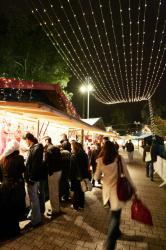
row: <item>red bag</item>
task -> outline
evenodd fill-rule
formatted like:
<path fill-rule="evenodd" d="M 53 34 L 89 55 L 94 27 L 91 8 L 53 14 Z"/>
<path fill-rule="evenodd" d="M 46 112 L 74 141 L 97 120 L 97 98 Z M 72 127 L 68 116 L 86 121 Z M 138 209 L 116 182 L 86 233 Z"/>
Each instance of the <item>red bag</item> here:
<path fill-rule="evenodd" d="M 144 224 L 152 226 L 153 224 L 151 213 L 147 207 L 142 203 L 142 201 L 136 198 L 135 200 L 134 198 L 131 208 L 131 217 L 132 219 L 140 222 Z"/>
<path fill-rule="evenodd" d="M 119 200 L 122 201 L 126 201 L 130 200 L 133 194 L 133 189 L 130 183 L 126 177 L 125 176 L 123 170 L 122 161 L 121 163 L 121 158 L 119 155 L 118 160 L 118 173 L 117 190 L 117 195 Z"/>

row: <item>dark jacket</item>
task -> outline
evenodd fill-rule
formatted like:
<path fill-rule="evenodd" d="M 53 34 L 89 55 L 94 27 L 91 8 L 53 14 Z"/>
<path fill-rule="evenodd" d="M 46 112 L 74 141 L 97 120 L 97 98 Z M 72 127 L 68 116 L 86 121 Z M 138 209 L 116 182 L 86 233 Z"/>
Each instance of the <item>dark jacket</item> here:
<path fill-rule="evenodd" d="M 17 235 L 18 232 L 19 234 L 19 219 L 24 215 L 25 211 L 25 185 L 23 177 L 23 173 L 25 172 L 24 158 L 21 156 L 18 151 L 16 151 L 6 157 L 7 161 L 7 165 L 5 166 L 0 165 L 0 180 L 3 184 L 0 184 L 0 239 L 4 237 L 8 237 Z"/>
<path fill-rule="evenodd" d="M 132 142 L 127 142 L 125 145 L 125 146 L 127 150 L 127 152 L 131 152 L 134 151 L 134 146 Z"/>
<path fill-rule="evenodd" d="M 63 148 L 64 149 L 69 151 L 70 153 L 71 151 L 71 145 L 69 141 L 68 140 L 68 139 L 64 140 L 61 140 L 60 142 Z"/>
<path fill-rule="evenodd" d="M 62 165 L 61 167 L 62 161 L 62 157 L 60 151 L 61 150 L 57 147 L 51 144 L 49 145 L 45 148 L 45 162 L 47 166 L 48 170 L 48 173 L 50 176 L 55 172 L 62 170 Z"/>
<path fill-rule="evenodd" d="M 73 154 L 71 155 L 70 170 L 70 179 L 73 180 L 81 180 L 85 178 L 88 178 L 89 175 L 88 170 L 88 157 L 86 153 L 84 153 L 86 152 L 82 150 L 77 154 Z"/>
<path fill-rule="evenodd" d="M 8 182 L 13 183 L 17 182 L 21 180 L 23 180 L 23 176 L 22 176 L 25 171 L 24 159 L 23 156 L 19 155 L 19 152 L 17 151 L 14 152 L 5 158 L 8 160 L 9 160 L 9 164 L 7 168 L 0 167 L 0 181 L 3 182 Z"/>
<path fill-rule="evenodd" d="M 157 160 L 157 144 L 156 143 L 152 143 L 151 148 L 151 154 L 152 162 L 156 162 Z"/>
<path fill-rule="evenodd" d="M 92 152 L 91 160 L 90 164 L 92 165 L 93 171 L 94 172 L 95 172 L 97 164 L 96 161 L 98 154 L 99 156 L 100 150 L 98 149 L 94 149 Z"/>
<path fill-rule="evenodd" d="M 45 177 L 45 170 L 46 172 L 43 162 L 43 153 L 44 149 L 42 144 L 38 143 L 36 144 L 34 144 L 30 147 L 29 152 L 26 163 L 26 169 L 25 178 L 27 182 L 27 183 L 33 181 L 31 182 L 43 180 Z"/>
<path fill-rule="evenodd" d="M 150 153 L 151 147 L 150 145 L 146 145 L 144 148 L 143 155 L 143 161 L 147 161 L 146 158 L 147 151 L 149 153 Z"/>
<path fill-rule="evenodd" d="M 61 150 L 62 162 L 61 167 L 62 165 L 62 177 L 60 178 L 64 178 L 69 179 L 70 162 L 71 153 L 67 150 Z"/>

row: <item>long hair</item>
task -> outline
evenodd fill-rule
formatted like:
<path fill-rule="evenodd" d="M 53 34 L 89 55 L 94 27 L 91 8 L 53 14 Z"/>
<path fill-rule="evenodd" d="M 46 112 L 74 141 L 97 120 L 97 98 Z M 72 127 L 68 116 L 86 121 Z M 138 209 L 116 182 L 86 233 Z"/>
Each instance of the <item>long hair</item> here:
<path fill-rule="evenodd" d="M 13 161 L 13 157 L 17 155 L 19 155 L 19 151 L 17 150 L 15 151 L 9 155 L 3 158 L 2 164 L 3 162 L 2 167 L 8 169 L 9 169 L 9 168 Z"/>
<path fill-rule="evenodd" d="M 78 142 L 73 140 L 71 143 L 73 151 L 74 154 L 78 154 L 82 149 L 80 143 L 78 143 Z"/>
<path fill-rule="evenodd" d="M 101 152 L 100 152 L 98 157 L 101 157 L 104 164 L 107 165 L 114 162 L 115 159 L 118 155 L 118 153 L 115 146 L 113 142 L 109 141 L 106 141 L 104 144 L 102 149 Z"/>

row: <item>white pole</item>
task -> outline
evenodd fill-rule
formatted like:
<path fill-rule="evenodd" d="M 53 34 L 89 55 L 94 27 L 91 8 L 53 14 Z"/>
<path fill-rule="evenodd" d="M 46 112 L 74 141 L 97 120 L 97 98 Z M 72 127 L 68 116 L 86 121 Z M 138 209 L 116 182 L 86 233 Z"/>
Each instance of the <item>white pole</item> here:
<path fill-rule="evenodd" d="M 87 93 L 87 119 L 89 119 L 89 106 L 90 92 L 88 88 Z"/>
<path fill-rule="evenodd" d="M 87 77 L 87 119 L 89 119 L 89 103 L 90 95 L 89 82 L 89 77 Z"/>

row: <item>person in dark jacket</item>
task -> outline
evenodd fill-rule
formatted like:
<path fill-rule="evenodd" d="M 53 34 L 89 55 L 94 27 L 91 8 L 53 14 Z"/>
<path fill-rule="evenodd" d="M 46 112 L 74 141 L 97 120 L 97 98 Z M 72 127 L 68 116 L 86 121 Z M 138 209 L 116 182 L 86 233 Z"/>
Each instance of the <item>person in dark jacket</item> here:
<path fill-rule="evenodd" d="M 44 151 L 44 160 L 47 166 L 48 170 L 48 178 L 49 196 L 51 208 L 51 212 L 48 212 L 47 215 L 53 217 L 59 214 L 60 214 L 60 210 L 59 193 L 59 188 L 60 180 L 62 172 L 62 159 L 60 151 L 60 148 L 57 147 L 53 145 L 50 137 L 45 137 L 44 140 L 45 140 Z"/>
<path fill-rule="evenodd" d="M 76 210 L 85 208 L 84 207 L 85 199 L 85 195 L 81 188 L 81 186 L 80 181 L 83 179 L 88 178 L 89 174 L 88 173 L 88 157 L 84 150 L 83 150 L 81 145 L 77 142 L 76 141 L 72 141 L 71 145 L 72 151 L 71 160 L 70 171 L 71 189 L 74 193 L 72 199 L 73 208 Z"/>
<path fill-rule="evenodd" d="M 128 157 L 129 163 L 133 161 L 134 150 L 134 146 L 131 140 L 129 140 L 125 145 L 128 155 Z"/>
<path fill-rule="evenodd" d="M 61 137 L 62 137 L 60 143 L 62 146 L 64 142 L 66 144 L 65 148 L 66 146 L 66 151 L 67 149 L 70 153 L 71 151 L 71 145 L 68 139 L 66 134 L 62 134 Z"/>
<path fill-rule="evenodd" d="M 20 231 L 19 222 L 20 218 L 24 215 L 25 211 L 25 185 L 23 177 L 23 174 L 25 171 L 24 159 L 23 156 L 19 155 L 19 143 L 15 140 L 13 140 L 8 143 L 2 156 L 1 155 L 0 174 L 0 240 L 7 238 L 12 237 L 19 235 Z"/>
<path fill-rule="evenodd" d="M 151 143 L 152 142 L 148 141 L 145 146 L 144 148 L 143 155 L 143 160 L 146 164 L 146 175 L 147 177 L 151 177 L 151 179 L 153 179 L 151 173 L 150 169 L 152 168 L 151 164 L 153 164 L 151 154 Z"/>
<path fill-rule="evenodd" d="M 61 150 L 62 162 L 61 167 L 62 165 L 62 173 L 60 183 L 60 200 L 63 201 L 68 201 L 69 199 L 69 192 L 70 194 L 69 188 L 70 190 L 69 182 L 69 178 L 70 162 L 70 158 L 71 154 L 68 150 L 68 146 L 67 142 L 63 142 L 62 145 Z"/>
<path fill-rule="evenodd" d="M 41 222 L 41 215 L 39 197 L 38 193 L 39 187 L 39 183 L 43 178 L 43 145 L 39 143 L 35 143 L 36 141 L 35 137 L 31 133 L 27 133 L 25 137 L 26 142 L 29 147 L 29 151 L 26 163 L 26 166 L 25 179 L 27 183 L 27 188 L 29 196 L 30 202 L 30 211 L 28 215 L 28 219 L 30 219 L 32 223 L 29 223 L 29 226 L 33 226 L 34 227 L 40 224 Z"/>

